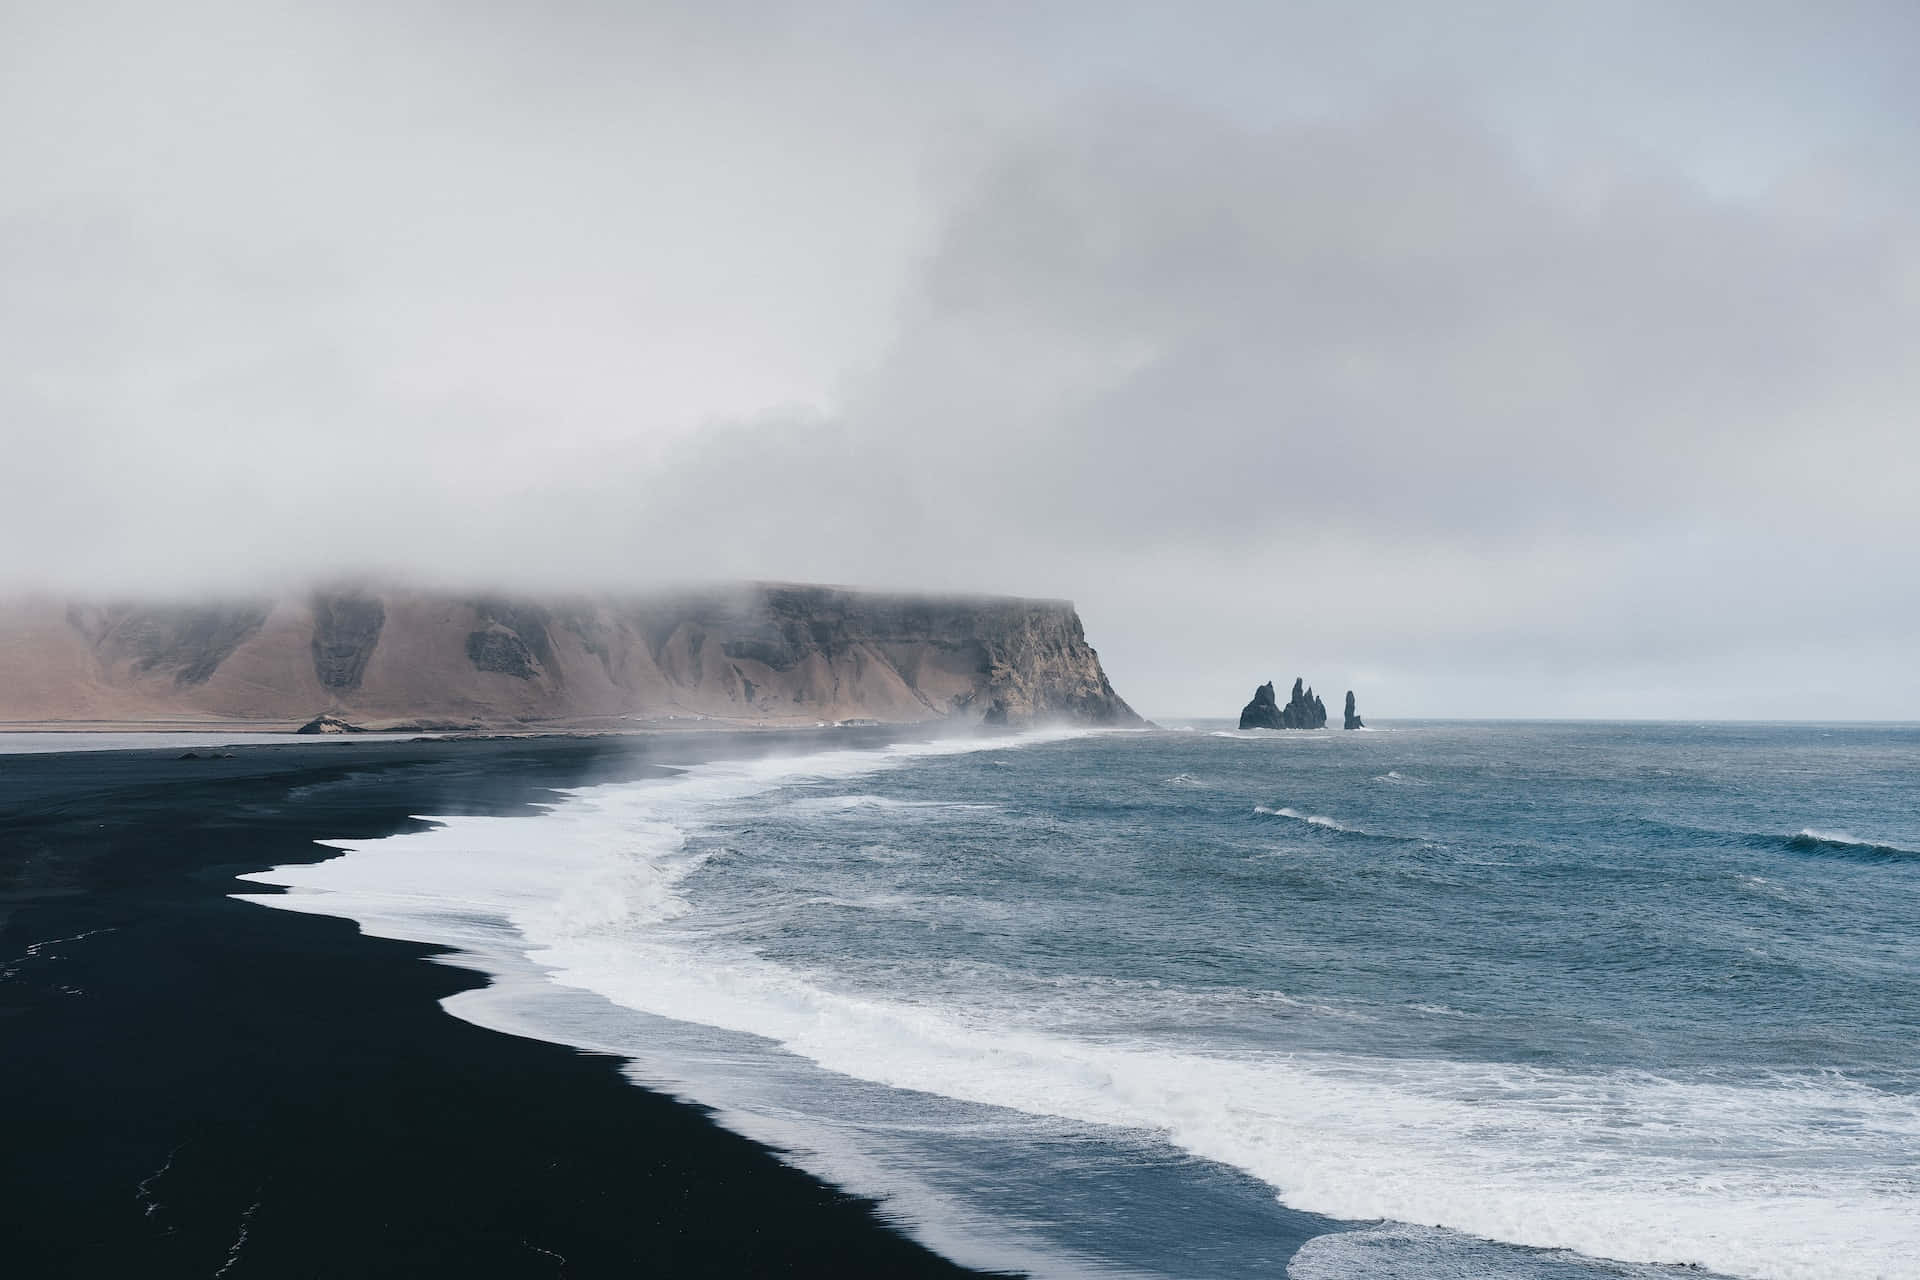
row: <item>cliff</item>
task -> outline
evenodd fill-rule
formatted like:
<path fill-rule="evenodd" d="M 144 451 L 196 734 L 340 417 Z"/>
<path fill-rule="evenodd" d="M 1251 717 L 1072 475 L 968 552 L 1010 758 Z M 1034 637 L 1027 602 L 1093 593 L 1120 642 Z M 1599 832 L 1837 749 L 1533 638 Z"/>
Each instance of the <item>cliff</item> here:
<path fill-rule="evenodd" d="M 700 717 L 747 723 L 813 723 L 824 720 L 1141 723 L 1109 682 L 1071 604 L 1061 601 L 917 596 L 810 586 L 756 585 L 624 596 L 528 597 L 382 589 L 329 590 L 296 597 L 203 603 L 81 604 L 43 599 L 0 606 L 0 723 L 238 724 L 292 727 L 323 713 L 362 726 L 432 723 L 484 726 L 613 727 L 637 720 Z"/>

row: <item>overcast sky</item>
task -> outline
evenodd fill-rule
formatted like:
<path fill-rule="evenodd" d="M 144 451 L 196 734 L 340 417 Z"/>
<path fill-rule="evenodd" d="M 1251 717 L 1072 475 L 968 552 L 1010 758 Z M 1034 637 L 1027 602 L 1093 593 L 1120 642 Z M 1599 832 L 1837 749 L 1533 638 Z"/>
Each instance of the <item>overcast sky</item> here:
<path fill-rule="evenodd" d="M 1072 597 L 1121 692 L 1151 716 L 1232 715 L 1261 679 L 1358 689 L 1365 714 L 1920 718 L 1920 6 L 1891 3 L 914 4 L 771 3 L 14 3 L 0 4 L 0 586 L 89 593 L 233 589 L 340 570 L 571 587 L 737 576 Z"/>

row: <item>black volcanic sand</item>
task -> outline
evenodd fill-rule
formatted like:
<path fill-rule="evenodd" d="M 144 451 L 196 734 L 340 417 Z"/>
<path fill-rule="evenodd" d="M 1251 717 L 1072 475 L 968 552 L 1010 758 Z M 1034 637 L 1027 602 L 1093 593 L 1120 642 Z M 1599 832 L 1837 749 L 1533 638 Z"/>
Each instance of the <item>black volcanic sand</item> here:
<path fill-rule="evenodd" d="M 435 1001 L 485 982 L 473 972 L 420 961 L 436 948 L 361 936 L 351 921 L 264 909 L 225 896 L 265 890 L 235 874 L 330 856 L 315 837 L 370 838 L 421 826 L 410 814 L 523 813 L 551 787 L 643 777 L 667 760 L 884 740 L 857 730 L 821 735 L 347 743 L 235 747 L 233 759 L 181 760 L 179 750 L 0 756 L 0 1273 L 10 1277 L 723 1276 L 959 1276 L 967 1273 L 883 1224 L 873 1204 L 835 1190 L 713 1123 L 701 1109 L 632 1086 L 612 1058 L 480 1029 L 444 1013 Z"/>

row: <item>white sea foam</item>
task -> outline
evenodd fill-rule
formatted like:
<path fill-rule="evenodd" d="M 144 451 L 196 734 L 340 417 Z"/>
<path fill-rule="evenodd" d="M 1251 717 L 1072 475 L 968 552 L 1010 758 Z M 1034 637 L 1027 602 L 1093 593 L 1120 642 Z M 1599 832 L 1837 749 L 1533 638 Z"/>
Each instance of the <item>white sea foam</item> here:
<path fill-rule="evenodd" d="M 1328 816 L 1303 813 L 1287 807 L 1276 808 L 1257 804 L 1254 811 L 1260 815 L 1283 817 L 1320 827 L 1337 831 L 1355 834 L 1365 834 Z"/>
<path fill-rule="evenodd" d="M 1420 1226 L 1395 1223 L 1319 1236 L 1308 1241 L 1288 1264 L 1289 1280 L 1487 1280 L 1591 1280 L 1596 1271 L 1592 1261 L 1560 1250 L 1518 1253 L 1462 1240 L 1457 1234 Z M 1670 1269 L 1614 1263 L 1605 1268 L 1605 1274 L 1636 1280 L 1670 1280 Z"/>
<path fill-rule="evenodd" d="M 1798 1081 L 1766 1088 L 1690 1084 L 1627 1074 L 1588 1076 L 1513 1066 L 1433 1061 L 1396 1062 L 1324 1055 L 1221 1055 L 1162 1046 L 1085 1041 L 1019 1028 L 988 1007 L 944 1007 L 836 993 L 811 976 L 750 957 L 602 940 L 556 948 L 560 979 L 654 1013 L 763 1035 L 824 1068 L 898 1087 L 1091 1123 L 1151 1130 L 1194 1154 L 1241 1168 L 1270 1183 L 1288 1204 L 1341 1217 L 1433 1222 L 1482 1237 L 1642 1262 L 1693 1262 L 1744 1275 L 1790 1278 L 1920 1275 L 1909 1251 L 1920 1230 L 1913 1200 L 1845 1172 L 1863 1156 L 1898 1160 L 1899 1144 L 1920 1142 L 1920 1120 L 1909 1104 L 1837 1081 Z"/>
<path fill-rule="evenodd" d="M 1329 730 L 1283 730 L 1256 728 L 1244 730 L 1214 730 L 1209 733 L 1210 737 L 1255 741 L 1286 742 L 1327 742 L 1335 740 Z"/>
<path fill-rule="evenodd" d="M 995 805 L 967 802 L 906 800 L 869 794 L 853 794 L 842 796 L 812 797 L 796 800 L 790 807 L 793 811 L 814 814 L 839 814 L 864 810 L 901 811 L 910 810 L 991 811 Z"/>
<path fill-rule="evenodd" d="M 1442 1004 L 1416 1002 L 1406 1006 L 1416 1011 L 1438 1016 L 1462 1018 L 1478 1018 L 1482 1016 Z"/>
<path fill-rule="evenodd" d="M 1863 838 L 1846 831 L 1803 828 L 1798 834 L 1799 839 L 1827 845 L 1857 848 L 1892 855 L 1920 855 L 1920 851 L 1885 841 Z"/>
<path fill-rule="evenodd" d="M 538 818 L 455 818 L 430 831 L 337 845 L 345 857 L 251 876 L 295 891 L 255 900 L 277 907 L 352 917 L 372 933 L 530 956 L 558 981 L 646 1013 L 761 1036 L 829 1071 L 890 1086 L 1084 1123 L 1152 1132 L 1194 1155 L 1236 1167 L 1268 1182 L 1289 1205 L 1339 1217 L 1439 1224 L 1477 1237 L 1641 1263 L 1691 1263 L 1766 1280 L 1906 1280 L 1920 1275 L 1920 1203 L 1904 1170 L 1920 1145 L 1920 1104 L 1827 1074 L 1738 1082 L 1679 1080 L 1635 1072 L 1577 1072 L 1507 1064 L 1211 1049 L 1203 1043 L 1075 1035 L 1025 1019 L 992 981 L 930 991 L 849 991 L 840 976 L 771 962 L 742 934 L 687 925 L 689 878 L 715 854 L 689 845 L 688 835 L 736 801 L 800 779 L 852 779 L 928 755 L 1007 745 L 1002 740 L 697 766 L 669 781 L 581 789 Z M 1322 1275 L 1310 1250 L 1293 1272 L 1298 1280 Z M 1276 815 L 1333 826 L 1334 820 L 1274 809 Z"/>

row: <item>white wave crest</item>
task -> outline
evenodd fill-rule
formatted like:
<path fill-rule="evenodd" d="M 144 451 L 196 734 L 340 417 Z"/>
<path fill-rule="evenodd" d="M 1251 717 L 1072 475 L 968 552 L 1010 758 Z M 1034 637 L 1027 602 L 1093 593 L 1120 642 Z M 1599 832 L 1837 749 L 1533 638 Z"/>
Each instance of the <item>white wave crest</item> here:
<path fill-rule="evenodd" d="M 1357 828 L 1346 825 L 1333 818 L 1323 815 L 1306 814 L 1287 807 L 1276 808 L 1262 805 L 1256 805 L 1254 811 L 1260 815 L 1283 817 L 1328 829 L 1353 834 L 1366 834 Z"/>
<path fill-rule="evenodd" d="M 962 802 L 906 800 L 870 794 L 853 794 L 841 796 L 811 797 L 796 800 L 788 807 L 795 812 L 814 814 L 841 814 L 865 810 L 890 811 L 991 811 L 997 807 L 990 804 Z"/>
<path fill-rule="evenodd" d="M 1499 1248 L 1443 1230 L 1398 1223 L 1322 1235 L 1309 1240 L 1290 1261 L 1286 1273 L 1289 1280 L 1467 1280 L 1592 1280 L 1597 1273 L 1629 1280 L 1670 1280 L 1671 1269 L 1614 1263 L 1598 1269 L 1591 1260 L 1564 1251 L 1522 1252 Z"/>
<path fill-rule="evenodd" d="M 1210 737 L 1254 741 L 1287 742 L 1328 742 L 1334 740 L 1332 734 L 1325 730 L 1275 729 L 1256 728 L 1244 730 L 1214 730 L 1209 732 Z"/>
<path fill-rule="evenodd" d="M 1920 1134 L 1913 1104 L 1839 1081 L 1804 1079 L 1763 1087 L 1685 1083 L 1629 1073 L 1590 1075 L 1509 1065 L 1305 1055 L 1220 1054 L 1158 1045 L 1087 1041 L 1020 1027 L 1003 1010 L 948 1008 L 834 991 L 823 979 L 740 952 L 729 957 L 704 948 L 601 940 L 558 947 L 546 958 L 561 965 L 559 978 L 647 1012 L 763 1036 L 831 1071 L 901 1088 L 1087 1123 L 1150 1131 L 1198 1156 L 1240 1168 L 1267 1182 L 1290 1205 L 1339 1217 L 1434 1223 L 1484 1238 L 1643 1263 L 1695 1263 L 1739 1275 L 1795 1280 L 1920 1275 L 1909 1247 L 1920 1229 L 1914 1198 L 1849 1169 L 1898 1161 Z"/>
<path fill-rule="evenodd" d="M 1809 827 L 1800 829 L 1797 839 L 1832 846 L 1855 848 L 1893 855 L 1917 855 L 1920 851 L 1888 841 L 1863 838 L 1842 830 L 1823 830 Z"/>

